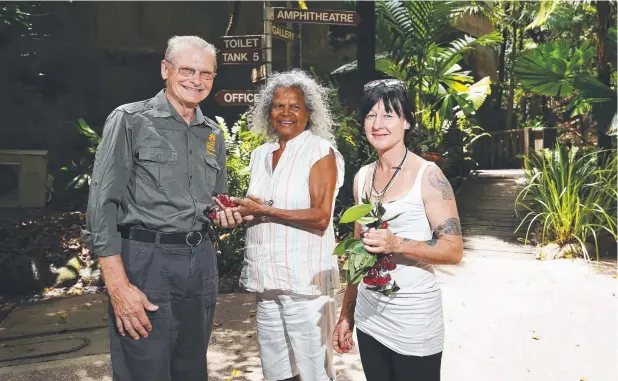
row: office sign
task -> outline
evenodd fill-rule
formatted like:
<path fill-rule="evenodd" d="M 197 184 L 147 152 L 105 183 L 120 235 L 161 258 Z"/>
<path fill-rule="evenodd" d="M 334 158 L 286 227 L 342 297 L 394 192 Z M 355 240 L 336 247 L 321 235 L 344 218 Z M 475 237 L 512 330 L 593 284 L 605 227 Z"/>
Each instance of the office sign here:
<path fill-rule="evenodd" d="M 221 90 L 216 93 L 215 98 L 218 104 L 222 106 L 251 106 L 254 102 L 257 97 L 257 91 L 247 90 Z"/>
<path fill-rule="evenodd" d="M 273 17 L 273 21 L 281 22 L 304 23 L 313 23 L 322 24 L 341 25 L 356 26 L 360 21 L 360 16 L 355 12 L 351 11 L 329 10 L 308 10 L 292 8 L 284 8 L 272 7 Z"/>
<path fill-rule="evenodd" d="M 281 26 L 273 25 L 272 25 L 271 29 L 271 33 L 273 37 L 289 42 L 293 41 L 296 37 L 295 33 L 291 30 Z"/>

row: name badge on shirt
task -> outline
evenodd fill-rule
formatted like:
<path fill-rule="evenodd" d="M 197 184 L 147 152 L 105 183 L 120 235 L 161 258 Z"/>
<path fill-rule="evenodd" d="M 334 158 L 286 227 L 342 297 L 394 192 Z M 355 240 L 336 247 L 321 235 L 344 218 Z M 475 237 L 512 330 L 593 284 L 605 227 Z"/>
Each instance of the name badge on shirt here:
<path fill-rule="evenodd" d="M 206 151 L 209 155 L 214 156 L 216 156 L 216 137 L 214 134 L 210 134 L 208 138 L 208 140 L 206 144 Z"/>

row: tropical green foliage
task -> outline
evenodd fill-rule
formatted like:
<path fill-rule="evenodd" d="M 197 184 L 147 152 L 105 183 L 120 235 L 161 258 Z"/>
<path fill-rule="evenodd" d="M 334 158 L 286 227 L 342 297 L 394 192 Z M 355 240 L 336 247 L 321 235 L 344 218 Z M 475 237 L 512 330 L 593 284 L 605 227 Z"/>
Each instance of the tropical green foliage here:
<path fill-rule="evenodd" d="M 73 177 L 67 185 L 68 188 L 78 190 L 90 185 L 91 176 L 94 164 L 96 150 L 101 140 L 100 135 L 90 128 L 84 119 L 81 118 L 76 121 L 76 128 L 79 134 L 86 138 L 88 142 L 86 146 L 86 151 L 78 162 L 73 161 L 68 167 L 62 167 L 61 170 L 70 173 Z"/>
<path fill-rule="evenodd" d="M 223 118 L 215 117 L 224 134 L 226 146 L 226 163 L 228 179 L 228 193 L 233 196 L 240 197 L 245 197 L 248 189 L 250 178 L 249 164 L 252 151 L 263 143 L 263 139 L 253 134 L 249 129 L 245 113 L 241 115 L 238 121 L 229 129 Z M 220 256 L 218 261 L 219 273 L 224 274 L 239 270 L 244 256 L 246 226 L 244 224 L 231 230 L 216 231 L 214 237 Z"/>
<path fill-rule="evenodd" d="M 405 82 L 414 104 L 414 109 L 421 126 L 432 132 L 434 149 L 439 143 L 443 135 L 451 126 L 455 120 L 455 115 L 459 110 L 468 116 L 473 116 L 491 92 L 489 76 L 475 82 L 471 72 L 463 69 L 460 64 L 463 60 L 463 55 L 479 46 L 490 46 L 502 42 L 502 37 L 497 31 L 477 38 L 465 36 L 446 44 L 442 41 L 453 31 L 452 22 L 471 9 L 478 10 L 478 2 L 472 5 L 468 2 L 377 1 L 378 17 L 377 22 L 378 38 L 385 48 L 387 56 L 376 60 L 376 69 L 392 77 L 400 79 Z"/>
<path fill-rule="evenodd" d="M 580 244 L 585 255 L 589 256 L 584 245 L 591 238 L 598 249 L 597 241 L 600 234 L 606 234 L 616 240 L 617 158 L 615 149 L 603 155 L 605 161 L 600 166 L 597 160 L 602 151 L 567 147 L 559 143 L 554 150 L 534 151 L 524 157 L 524 167 L 526 179 L 526 185 L 518 196 L 515 209 L 524 208 L 527 212 L 518 228 L 527 227 L 526 240 L 535 226 L 540 226 L 541 244 L 554 243 L 561 245 L 572 243 Z"/>
<path fill-rule="evenodd" d="M 602 83 L 593 75 L 593 64 L 596 54 L 595 49 L 589 41 L 574 49 L 570 40 L 563 39 L 545 43 L 523 53 L 516 62 L 515 73 L 519 81 L 526 90 L 537 94 L 561 98 L 572 98 L 571 104 L 566 107 L 572 110 L 571 116 L 573 117 L 595 109 L 599 112 L 607 113 L 613 116 L 616 112 L 617 92 Z"/>

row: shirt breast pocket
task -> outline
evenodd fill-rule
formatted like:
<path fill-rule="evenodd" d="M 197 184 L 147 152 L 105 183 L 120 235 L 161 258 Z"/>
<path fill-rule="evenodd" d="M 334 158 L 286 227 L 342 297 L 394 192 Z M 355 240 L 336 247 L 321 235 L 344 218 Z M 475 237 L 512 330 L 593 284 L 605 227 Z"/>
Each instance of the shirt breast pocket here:
<path fill-rule="evenodd" d="M 205 166 L 204 164 L 204 179 L 207 192 L 212 193 L 216 184 L 218 173 L 221 168 L 215 157 L 214 157 L 206 153 L 205 152 L 204 157 Z"/>
<path fill-rule="evenodd" d="M 176 182 L 176 172 L 177 152 L 173 150 L 159 147 L 144 147 L 138 149 L 138 160 L 142 169 L 145 171 L 147 176 L 154 182 L 155 186 L 164 189 L 169 189 L 173 187 Z"/>

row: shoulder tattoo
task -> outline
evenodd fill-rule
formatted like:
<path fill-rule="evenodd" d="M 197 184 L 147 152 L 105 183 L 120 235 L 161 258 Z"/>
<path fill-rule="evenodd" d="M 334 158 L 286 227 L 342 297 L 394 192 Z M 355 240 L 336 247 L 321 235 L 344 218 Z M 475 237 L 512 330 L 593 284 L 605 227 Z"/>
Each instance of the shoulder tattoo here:
<path fill-rule="evenodd" d="M 428 178 L 430 185 L 442 193 L 443 200 L 449 200 L 454 199 L 454 194 L 451 186 L 449 182 L 443 175 L 441 176 L 439 175 L 439 171 L 435 169 L 429 171 Z"/>

